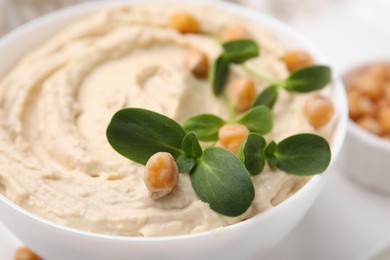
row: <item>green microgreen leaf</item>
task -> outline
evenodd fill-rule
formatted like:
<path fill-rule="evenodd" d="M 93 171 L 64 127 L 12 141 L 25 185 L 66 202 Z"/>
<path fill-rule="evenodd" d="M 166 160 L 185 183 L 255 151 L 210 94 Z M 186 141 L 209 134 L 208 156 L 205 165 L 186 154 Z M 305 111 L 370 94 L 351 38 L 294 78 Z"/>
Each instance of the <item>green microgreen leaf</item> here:
<path fill-rule="evenodd" d="M 193 132 L 189 132 L 184 138 L 182 142 L 182 148 L 184 152 L 187 156 L 192 157 L 198 158 L 202 156 L 202 149 L 196 136 Z"/>
<path fill-rule="evenodd" d="M 257 44 L 257 43 L 250 39 L 241 39 L 239 40 L 235 40 L 224 43 L 223 46 L 224 51 L 223 55 L 225 59 L 229 62 L 238 63 L 242 63 L 251 58 L 257 57 L 259 54 L 260 50 Z"/>
<path fill-rule="evenodd" d="M 315 65 L 300 69 L 292 73 L 284 82 L 284 88 L 289 91 L 298 92 L 302 93 L 307 92 L 318 90 L 324 88 L 331 80 L 331 70 L 329 67 L 321 65 Z"/>
<path fill-rule="evenodd" d="M 187 154 L 181 154 L 176 160 L 177 165 L 180 173 L 189 173 L 193 168 L 196 164 L 198 160 L 198 158 L 186 155 Z"/>
<path fill-rule="evenodd" d="M 137 108 L 127 108 L 119 111 L 113 116 L 107 128 L 106 135 L 109 143 L 117 152 L 131 160 L 143 164 L 145 164 L 152 155 L 158 152 L 168 152 L 175 158 L 182 154 L 182 143 L 185 133 L 181 126 L 173 120 L 165 116 L 148 110 Z"/>
<path fill-rule="evenodd" d="M 225 124 L 224 120 L 214 115 L 210 114 L 201 114 L 189 118 L 185 121 L 183 127 L 186 132 L 194 132 L 198 139 L 202 141 L 214 141 L 218 140 L 218 132 L 221 127 Z"/>
<path fill-rule="evenodd" d="M 276 86 L 272 85 L 262 91 L 256 98 L 252 106 L 253 107 L 261 105 L 267 106 L 270 109 L 272 109 L 277 99 L 278 95 L 278 89 Z"/>
<path fill-rule="evenodd" d="M 277 167 L 285 172 L 297 175 L 314 175 L 323 172 L 329 165 L 331 158 L 331 152 L 327 141 L 321 136 L 313 134 L 300 134 L 291 136 L 281 141 L 277 146 L 277 151 L 274 153 L 277 158 Z"/>
<path fill-rule="evenodd" d="M 214 61 L 211 66 L 209 71 L 208 78 L 209 82 L 212 87 L 214 95 L 218 96 L 219 95 L 223 92 L 228 75 L 229 68 L 228 65 L 228 61 L 221 55 L 215 60 Z"/>
<path fill-rule="evenodd" d="M 239 159 L 243 162 L 246 168 L 252 176 L 257 175 L 262 172 L 265 165 L 265 151 L 266 141 L 263 136 L 255 133 L 250 133 L 245 139 L 241 145 L 237 155 Z"/>
<path fill-rule="evenodd" d="M 265 151 L 266 155 L 274 155 L 276 153 L 277 149 L 277 145 L 275 141 L 271 141 L 266 147 Z"/>
<path fill-rule="evenodd" d="M 271 169 L 276 169 L 277 165 L 277 159 L 275 155 L 275 154 L 277 150 L 277 145 L 275 141 L 271 141 L 266 147 L 265 150 L 265 154 L 266 160 L 268 164 Z"/>
<path fill-rule="evenodd" d="M 203 151 L 203 156 L 199 160 L 195 167 L 191 171 L 190 176 L 193 188 L 202 201 L 209 203 L 211 209 L 221 214 L 234 217 L 243 214 L 250 206 L 254 198 L 255 193 L 253 184 L 249 174 L 240 160 L 231 152 L 223 148 L 217 147 L 210 147 Z"/>
<path fill-rule="evenodd" d="M 224 93 L 223 96 L 224 101 L 226 105 L 229 115 L 229 120 L 232 122 L 236 121 L 236 119 L 237 115 L 233 104 L 232 101 L 231 101 L 226 93 Z"/>
<path fill-rule="evenodd" d="M 272 114 L 269 108 L 265 106 L 256 106 L 247 111 L 238 121 L 238 123 L 240 123 L 244 125 L 252 132 L 257 133 L 262 135 L 266 134 L 271 131 L 271 130 L 273 126 L 273 119 Z"/>

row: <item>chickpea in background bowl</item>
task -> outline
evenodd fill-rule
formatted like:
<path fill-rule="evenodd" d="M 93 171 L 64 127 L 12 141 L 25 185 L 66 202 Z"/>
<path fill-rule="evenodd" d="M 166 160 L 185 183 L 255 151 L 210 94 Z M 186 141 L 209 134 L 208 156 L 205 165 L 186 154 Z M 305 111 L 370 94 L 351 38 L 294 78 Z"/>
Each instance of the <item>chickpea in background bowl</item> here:
<path fill-rule="evenodd" d="M 373 191 L 385 194 L 390 194 L 390 176 L 389 171 L 390 143 L 387 141 L 390 140 L 390 63 L 380 62 L 374 62 L 369 64 L 363 65 L 350 70 L 343 78 L 346 89 L 349 106 L 349 114 L 350 120 L 348 126 L 348 131 L 340 157 L 340 161 L 347 175 L 353 180 L 367 188 Z"/>
<path fill-rule="evenodd" d="M 371 133 L 390 140 L 390 64 L 384 63 L 373 63 L 364 66 L 352 71 L 345 76 L 344 80 L 347 90 L 347 94 L 349 105 L 349 116 L 357 125 Z"/>

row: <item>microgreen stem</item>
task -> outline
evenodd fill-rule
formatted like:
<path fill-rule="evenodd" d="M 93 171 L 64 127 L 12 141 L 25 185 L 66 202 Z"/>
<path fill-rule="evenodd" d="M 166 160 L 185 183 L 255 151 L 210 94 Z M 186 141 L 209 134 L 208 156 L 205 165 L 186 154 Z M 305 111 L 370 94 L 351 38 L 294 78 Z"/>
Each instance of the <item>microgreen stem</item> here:
<path fill-rule="evenodd" d="M 243 65 L 244 69 L 248 70 L 247 71 L 255 76 L 264 80 L 271 84 L 273 84 L 277 81 L 276 80 L 267 74 L 263 72 L 256 69 L 253 65 L 248 62 L 244 62 Z"/>
<path fill-rule="evenodd" d="M 215 147 L 217 144 L 217 142 L 214 142 L 210 143 L 207 147 L 207 148 L 210 147 Z"/>
<path fill-rule="evenodd" d="M 280 89 L 280 88 L 284 88 L 285 86 L 285 80 L 281 79 L 283 80 L 278 80 L 274 82 L 274 86 L 275 86 Z"/>
<path fill-rule="evenodd" d="M 230 100 L 226 94 L 227 93 L 223 93 L 223 97 L 224 101 L 227 106 L 228 111 L 229 115 L 229 119 L 230 121 L 235 122 L 236 120 L 236 115 L 233 105 Z"/>

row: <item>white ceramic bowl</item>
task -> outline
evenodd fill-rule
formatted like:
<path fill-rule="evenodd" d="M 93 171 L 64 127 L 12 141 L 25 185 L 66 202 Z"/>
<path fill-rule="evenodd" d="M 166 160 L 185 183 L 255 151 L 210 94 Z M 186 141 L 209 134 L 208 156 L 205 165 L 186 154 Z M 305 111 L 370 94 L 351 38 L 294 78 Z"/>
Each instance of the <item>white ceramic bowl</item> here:
<path fill-rule="evenodd" d="M 46 220 L 27 211 L 0 195 L 0 220 L 22 241 L 45 259 L 254 259 L 258 259 L 278 243 L 302 218 L 314 201 L 319 193 L 329 172 L 329 168 L 326 173 L 314 177 L 298 192 L 276 207 L 260 215 L 240 223 L 220 229 L 190 235 L 155 238 L 146 238 L 124 237 L 96 234 L 69 228 Z M 66 25 L 75 20 L 107 6 L 122 3 L 132 4 L 150 2 L 141 1 L 113 2 L 93 2 L 70 8 L 45 16 L 18 29 L 1 39 L 0 44 L 1 61 L 0 68 L 0 78 L 21 57 L 32 48 L 53 35 Z M 221 8 L 245 16 L 269 27 L 285 42 L 287 46 L 303 48 L 311 52 L 320 63 L 327 63 L 308 42 L 295 32 L 285 25 L 271 18 L 257 12 L 225 2 L 216 2 Z M 337 125 L 335 129 L 331 145 L 333 156 L 332 165 L 334 160 L 338 155 L 346 131 L 347 111 L 344 90 L 339 79 L 334 77 L 333 86 L 330 90 L 336 109 Z M 193 0 L 193 4 L 201 2 Z"/>
<path fill-rule="evenodd" d="M 348 121 L 347 133 L 343 147 L 340 156 L 340 161 L 345 171 L 348 175 L 352 179 L 365 186 L 371 189 L 390 195 L 390 141 L 376 136 L 361 128 L 351 120 Z"/>
<path fill-rule="evenodd" d="M 340 162 L 346 174 L 353 180 L 374 191 L 390 195 L 390 141 L 375 135 L 359 127 L 353 120 L 349 119 L 347 126 L 347 133 L 343 147 L 340 153 Z M 379 54 L 370 56 L 366 58 L 362 58 L 359 66 L 355 61 L 346 65 L 342 72 L 346 77 L 352 73 L 363 68 L 367 65 L 388 61 L 390 58 L 387 53 L 383 53 L 383 51 L 379 51 Z"/>

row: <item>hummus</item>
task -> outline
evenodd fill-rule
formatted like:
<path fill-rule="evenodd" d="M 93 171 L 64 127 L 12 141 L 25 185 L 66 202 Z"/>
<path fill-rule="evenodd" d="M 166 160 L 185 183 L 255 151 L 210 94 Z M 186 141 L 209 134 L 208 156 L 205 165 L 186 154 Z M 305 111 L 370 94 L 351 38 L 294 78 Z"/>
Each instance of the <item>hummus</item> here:
<path fill-rule="evenodd" d="M 182 64 L 185 53 L 190 47 L 197 47 L 205 51 L 211 60 L 221 53 L 221 45 L 215 40 L 226 26 L 239 23 L 244 24 L 261 47 L 261 57 L 251 60 L 252 64 L 275 78 L 282 78 L 289 74 L 279 58 L 286 50 L 277 41 L 269 30 L 240 17 L 219 10 L 212 6 L 168 5 L 144 5 L 128 7 L 119 7 L 103 10 L 72 25 L 22 58 L 19 63 L 0 81 L 0 193 L 22 207 L 53 222 L 80 229 L 100 233 L 127 236 L 163 236 L 195 233 L 222 227 L 239 222 L 272 208 L 298 190 L 309 179 L 266 169 L 263 173 L 253 178 L 256 194 L 253 204 L 242 216 L 232 218 L 220 215 L 212 210 L 195 195 L 188 174 L 180 174 L 178 185 L 172 193 L 162 199 L 156 201 L 149 198 L 143 180 L 144 167 L 125 158 L 115 152 L 107 142 L 105 132 L 112 115 L 119 109 L 127 107 L 141 107 L 165 114 L 181 123 L 190 116 L 201 113 L 211 113 L 227 118 L 228 113 L 222 100 L 214 96 L 207 81 L 195 78 Z M 303 116 L 302 107 L 309 95 L 295 95 L 280 90 L 280 96 L 274 109 L 275 123 L 274 130 L 265 138 L 276 140 L 301 132 L 315 132 Z M 202 34 L 181 34 L 169 27 L 169 16 L 177 10 L 184 10 L 195 16 L 200 23 Z M 232 77 L 248 73 L 235 64 L 232 68 Z M 266 87 L 266 83 L 256 78 L 258 91 Z"/>

